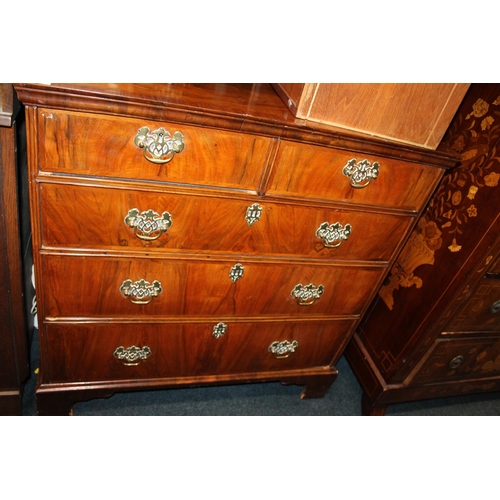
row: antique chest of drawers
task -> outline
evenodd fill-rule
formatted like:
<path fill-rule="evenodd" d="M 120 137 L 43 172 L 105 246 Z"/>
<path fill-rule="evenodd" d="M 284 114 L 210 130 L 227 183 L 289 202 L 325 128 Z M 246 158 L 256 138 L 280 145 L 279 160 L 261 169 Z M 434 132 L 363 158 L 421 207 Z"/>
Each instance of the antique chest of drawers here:
<path fill-rule="evenodd" d="M 433 152 L 306 125 L 292 116 L 269 84 L 167 85 L 43 85 L 21 84 L 14 86 L 26 108 L 41 359 L 37 396 L 38 414 L 70 414 L 74 402 L 124 391 L 194 385 L 276 380 L 305 386 L 302 397 L 323 397 L 338 373 L 334 366 L 446 168 L 454 166 L 457 158 L 448 151 Z"/>

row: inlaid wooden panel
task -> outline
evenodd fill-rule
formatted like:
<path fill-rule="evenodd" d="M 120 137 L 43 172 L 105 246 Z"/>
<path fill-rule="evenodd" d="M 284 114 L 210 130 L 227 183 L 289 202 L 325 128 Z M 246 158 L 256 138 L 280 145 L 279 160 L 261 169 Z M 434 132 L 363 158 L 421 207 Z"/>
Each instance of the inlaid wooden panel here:
<path fill-rule="evenodd" d="M 308 315 L 313 314 L 344 315 L 356 315 L 360 313 L 384 273 L 384 268 L 368 268 L 310 265 L 303 263 L 290 264 L 274 262 L 265 263 L 235 259 L 231 261 L 199 260 L 142 259 L 57 255 L 44 255 L 43 259 L 42 272 L 46 279 L 41 286 L 45 301 L 45 315 L 52 317 L 82 317 L 123 316 L 140 318 L 145 316 L 218 315 Z M 155 280 L 159 281 L 163 291 L 148 304 L 133 304 L 119 290 L 126 279 L 134 283 L 144 279 L 152 285 Z M 324 286 L 324 292 L 313 305 L 301 306 L 291 294 L 297 284 Z M 240 263 L 244 268 L 243 276 L 234 283 L 230 277 L 231 268 Z"/>
<path fill-rule="evenodd" d="M 431 349 L 431 353 L 427 360 L 414 378 L 412 383 L 418 383 L 459 380 L 464 379 L 469 380 L 477 378 L 493 377 L 500 375 L 500 337 L 492 337 L 446 340 L 437 340 Z"/>
<path fill-rule="evenodd" d="M 307 145 L 281 141 L 266 194 L 277 196 L 309 197 L 315 199 L 330 200 L 411 210 L 419 210 L 425 202 L 441 177 L 442 172 L 438 169 L 411 163 L 317 146 Z M 363 188 L 353 188 L 348 177 L 341 172 L 352 158 L 358 163 L 366 159 L 371 166 L 375 163 L 379 163 L 379 175 Z"/>
<path fill-rule="evenodd" d="M 338 352 L 352 324 L 349 320 L 326 322 L 319 321 L 254 323 L 248 322 L 226 322 L 226 333 L 217 339 L 213 334 L 213 328 L 217 322 L 215 318 L 213 323 L 184 324 L 180 323 L 157 324 L 79 324 L 70 326 L 55 324 L 47 326 L 48 366 L 44 382 L 82 382 L 104 380 L 146 379 L 150 378 L 234 374 L 309 368 L 329 365 L 335 357 L 339 356 Z M 126 348 L 133 346 L 141 348 L 150 347 L 151 355 L 136 366 L 126 366 L 112 355 L 119 346 Z M 269 350 L 270 345 L 277 341 L 298 342 L 294 352 L 284 359 L 277 359 Z"/>
<path fill-rule="evenodd" d="M 40 185 L 42 214 L 42 244 L 48 247 L 101 248 L 131 251 L 143 250 L 149 252 L 180 251 L 195 251 L 222 253 L 264 254 L 305 256 L 311 258 L 389 261 L 398 243 L 412 222 L 412 218 L 336 209 L 312 208 L 298 205 L 276 204 L 257 197 L 243 200 L 179 194 L 44 183 Z M 165 211 L 170 215 L 172 225 L 165 232 L 154 231 L 147 233 L 132 227 L 124 221 L 131 209 L 137 209 L 140 213 L 150 210 L 156 211 L 158 220 Z M 316 232 L 325 221 L 328 226 L 339 223 L 344 231 L 347 226 L 352 226 L 346 240 L 326 240 L 326 244 L 341 244 L 335 248 L 327 248 Z M 246 213 L 255 203 L 261 211 L 260 219 L 250 224 Z M 153 240 L 143 239 L 149 237 L 157 238 Z"/>
<path fill-rule="evenodd" d="M 144 119 L 123 118 L 38 109 L 40 169 L 47 172 L 146 180 L 161 182 L 215 186 L 255 191 L 268 153 L 270 139 L 257 136 L 194 127 L 182 124 L 173 124 Z M 183 151 L 177 154 L 167 163 L 161 165 L 150 162 L 144 157 L 143 150 L 133 143 L 138 130 L 146 126 L 152 131 L 163 127 L 172 135 L 178 131 L 183 134 L 185 146 Z"/>

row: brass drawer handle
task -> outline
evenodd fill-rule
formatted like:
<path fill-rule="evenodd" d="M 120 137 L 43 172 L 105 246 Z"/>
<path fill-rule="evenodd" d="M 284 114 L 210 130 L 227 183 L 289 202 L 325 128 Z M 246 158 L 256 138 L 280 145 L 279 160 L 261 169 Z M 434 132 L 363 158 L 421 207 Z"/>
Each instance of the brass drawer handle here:
<path fill-rule="evenodd" d="M 232 267 L 230 271 L 229 276 L 233 283 L 235 283 L 235 282 L 243 277 L 244 269 L 243 265 L 239 263 Z"/>
<path fill-rule="evenodd" d="M 148 241 L 157 239 L 172 226 L 172 218 L 170 213 L 165 211 L 160 218 L 159 214 L 151 209 L 140 213 L 138 209 L 134 208 L 129 210 L 127 215 L 124 220 L 125 224 L 134 229 L 134 233 L 137 238 Z"/>
<path fill-rule="evenodd" d="M 324 246 L 328 248 L 335 248 L 340 246 L 342 242 L 347 240 L 352 232 L 352 227 L 349 223 L 343 226 L 338 222 L 332 224 L 328 224 L 328 222 L 323 222 L 316 231 L 316 235 L 322 240 Z"/>
<path fill-rule="evenodd" d="M 224 322 L 219 322 L 218 324 L 213 327 L 212 335 L 217 339 L 218 339 L 226 334 L 227 328 L 227 324 L 223 323 Z"/>
<path fill-rule="evenodd" d="M 370 163 L 366 158 L 358 163 L 356 159 L 350 159 L 343 168 L 342 172 L 345 176 L 349 177 L 351 186 L 355 188 L 364 188 L 373 180 L 377 178 L 379 174 L 380 164 L 377 162 Z"/>
<path fill-rule="evenodd" d="M 463 356 L 458 356 L 454 358 L 453 358 L 450 363 L 449 366 L 451 369 L 454 369 L 461 365 L 464 360 Z"/>
<path fill-rule="evenodd" d="M 285 340 L 283 341 L 276 341 L 271 344 L 268 349 L 277 359 L 287 358 L 291 353 L 295 352 L 295 350 L 298 346 L 298 342 L 295 340 L 291 342 Z"/>
<path fill-rule="evenodd" d="M 302 306 L 308 306 L 313 304 L 320 298 L 324 291 L 324 286 L 320 285 L 316 287 L 315 285 L 311 284 L 304 286 L 301 284 L 297 284 L 294 288 L 291 293 L 292 296 L 297 299 L 298 304 Z"/>
<path fill-rule="evenodd" d="M 122 346 L 118 347 L 114 352 L 113 356 L 118 360 L 122 361 L 124 365 L 129 366 L 135 366 L 139 364 L 143 361 L 147 359 L 151 354 L 151 350 L 149 347 L 145 346 L 142 348 L 137 347 L 133 345 L 133 346 L 126 348 Z"/>
<path fill-rule="evenodd" d="M 255 222 L 259 221 L 262 213 L 262 208 L 259 204 L 255 203 L 254 204 L 248 207 L 246 213 L 245 219 L 246 219 L 249 226 L 252 226 Z"/>
<path fill-rule="evenodd" d="M 495 301 L 490 307 L 490 312 L 495 314 L 496 313 L 500 312 L 500 301 Z"/>
<path fill-rule="evenodd" d="M 139 129 L 134 139 L 135 145 L 143 150 L 144 157 L 149 161 L 156 164 L 162 164 L 167 163 L 172 160 L 175 154 L 182 152 L 185 146 L 183 135 L 177 131 L 172 135 L 162 127 L 154 131 L 150 131 L 149 127 L 146 126 Z"/>
<path fill-rule="evenodd" d="M 156 280 L 151 284 L 147 281 L 143 279 L 133 282 L 129 279 L 124 281 L 120 287 L 120 292 L 134 304 L 143 305 L 150 303 L 153 298 L 158 296 L 162 291 L 162 287 L 160 282 Z"/>

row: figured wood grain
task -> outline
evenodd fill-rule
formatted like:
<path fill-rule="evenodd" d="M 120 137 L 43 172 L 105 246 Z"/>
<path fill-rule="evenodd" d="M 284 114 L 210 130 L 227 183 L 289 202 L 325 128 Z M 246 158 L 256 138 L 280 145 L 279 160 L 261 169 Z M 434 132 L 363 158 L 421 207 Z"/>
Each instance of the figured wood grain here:
<path fill-rule="evenodd" d="M 300 263 L 287 264 L 281 263 L 270 264 L 237 259 L 219 262 L 211 258 L 209 262 L 188 260 L 115 258 L 65 255 L 43 255 L 42 271 L 45 278 L 41 288 L 46 302 L 45 315 L 49 317 L 103 317 L 124 316 L 142 318 L 147 316 L 246 315 L 303 315 L 326 314 L 331 316 L 359 314 L 384 273 L 384 268 L 367 268 L 308 265 Z M 146 305 L 132 304 L 120 291 L 121 284 L 129 278 L 133 282 L 144 279 L 150 283 L 157 279 L 162 285 L 163 292 Z M 290 293 L 297 284 L 307 285 L 311 283 L 316 286 L 323 285 L 326 290 L 317 302 L 309 306 L 300 306 Z M 244 268 L 243 277 L 234 283 L 229 276 L 231 268 L 240 262 Z"/>
<path fill-rule="evenodd" d="M 258 255 L 294 256 L 323 259 L 371 260 L 388 263 L 398 243 L 413 222 L 412 218 L 345 210 L 272 203 L 260 198 L 237 199 L 175 194 L 175 192 L 153 192 L 59 184 L 44 182 L 40 184 L 42 219 L 42 242 L 44 247 L 133 251 L 141 250 L 148 252 L 182 251 Z M 172 217 L 172 226 L 155 240 L 147 241 L 136 236 L 133 228 L 125 223 L 125 217 L 133 207 L 142 212 L 150 209 L 161 215 L 166 210 Z M 323 222 L 353 226 L 349 237 L 336 248 L 326 248 L 316 233 Z M 246 218 L 247 209 L 256 203 L 262 208 L 261 218 L 250 226 Z"/>
<path fill-rule="evenodd" d="M 40 170 L 60 173 L 147 180 L 159 182 L 215 186 L 244 190 L 256 191 L 265 164 L 270 143 L 268 138 L 204 129 L 195 129 L 190 126 L 124 118 L 117 119 L 99 115 L 88 115 L 41 109 L 38 114 L 40 141 Z M 134 139 L 139 129 L 146 126 L 153 131 L 163 126 L 171 135 L 178 130 L 183 134 L 185 149 L 166 164 L 155 164 L 144 158 L 143 150 L 134 144 Z"/>
<path fill-rule="evenodd" d="M 211 323 L 193 324 L 179 323 L 169 324 L 75 325 L 69 330 L 61 325 L 47 325 L 50 376 L 43 381 L 55 383 L 77 381 L 119 380 L 210 375 L 240 374 L 245 372 L 278 371 L 328 366 L 337 355 L 343 339 L 353 324 L 348 320 L 329 322 L 315 321 L 295 323 L 290 322 L 257 323 L 228 321 L 226 333 L 217 339 L 212 335 L 216 320 Z M 137 366 L 126 366 L 112 355 L 118 346 L 129 347 L 133 345 L 141 348 L 147 345 L 151 350 L 151 356 Z M 285 359 L 278 359 L 268 350 L 273 341 L 298 341 L 297 349 Z"/>
<path fill-rule="evenodd" d="M 271 196 L 291 196 L 325 200 L 332 199 L 350 203 L 383 206 L 416 211 L 420 210 L 441 178 L 443 172 L 435 168 L 373 156 L 360 156 L 350 152 L 283 141 L 280 145 L 268 185 L 267 194 Z M 343 168 L 352 158 L 359 162 L 366 159 L 372 166 L 375 161 L 380 164 L 379 175 L 365 188 L 355 188 L 350 185 L 349 178 L 342 173 Z"/>

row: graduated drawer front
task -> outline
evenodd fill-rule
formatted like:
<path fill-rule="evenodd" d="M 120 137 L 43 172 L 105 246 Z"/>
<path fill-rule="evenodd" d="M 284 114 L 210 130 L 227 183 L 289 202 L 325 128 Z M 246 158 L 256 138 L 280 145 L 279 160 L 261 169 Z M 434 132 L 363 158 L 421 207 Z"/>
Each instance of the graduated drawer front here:
<path fill-rule="evenodd" d="M 328 366 L 337 355 L 352 325 L 351 321 L 303 322 L 236 323 L 226 322 L 226 333 L 216 339 L 213 334 L 214 323 L 184 324 L 107 324 L 47 325 L 48 370 L 44 373 L 45 382 L 84 382 L 104 380 L 120 380 L 171 377 L 214 376 Z M 119 360 L 113 355 L 117 348 L 129 349 L 132 345 L 146 352 L 145 347 L 149 348 L 151 354 L 134 366 L 124 365 L 135 361 L 131 358 Z M 289 341 L 288 357 L 278 359 L 268 350 L 272 343 Z"/>
<path fill-rule="evenodd" d="M 279 147 L 271 177 L 268 185 L 267 194 L 277 196 L 291 196 L 321 199 L 414 210 L 419 210 L 425 202 L 441 177 L 442 173 L 440 169 L 363 154 L 310 145 L 299 144 L 283 141 Z M 372 165 L 376 162 L 380 164 L 378 176 L 362 188 L 356 188 L 351 186 L 349 177 L 342 173 L 344 167 L 353 158 L 358 163 L 366 160 Z"/>
<path fill-rule="evenodd" d="M 171 124 L 142 119 L 122 118 L 39 109 L 39 138 L 40 170 L 58 173 L 156 181 L 161 182 L 215 186 L 255 191 L 267 156 L 270 139 L 255 136 L 187 126 L 182 124 Z M 183 151 L 175 155 L 167 164 L 154 164 L 144 157 L 143 150 L 134 144 L 134 139 L 140 128 L 145 126 L 153 130 L 163 127 L 172 134 L 177 131 L 183 133 L 185 146 Z"/>
<path fill-rule="evenodd" d="M 368 268 L 327 266 L 299 264 L 249 262 L 242 260 L 227 261 L 199 260 L 139 259 L 58 255 L 43 255 L 42 260 L 42 270 L 45 280 L 42 286 L 45 315 L 49 317 L 125 317 L 138 318 L 147 316 L 164 317 L 191 315 L 223 316 L 228 315 L 309 315 L 313 314 L 344 315 L 358 315 L 382 277 L 383 268 Z M 129 293 L 133 287 L 141 293 L 145 289 L 139 284 L 143 279 L 152 286 L 158 281 L 162 290 L 157 296 L 146 297 L 148 304 L 133 304 L 121 289 L 129 279 L 132 285 L 128 287 Z M 306 287 L 323 285 L 324 291 L 312 305 L 299 305 L 298 300 L 292 296 L 292 290 L 300 284 Z M 244 269 L 242 277 L 234 282 L 230 277 L 231 269 L 240 263 Z"/>
<path fill-rule="evenodd" d="M 157 251 L 196 251 L 226 253 L 298 255 L 314 258 L 337 258 L 341 259 L 389 261 L 412 220 L 407 217 L 271 203 L 257 198 L 253 201 L 93 187 L 41 183 L 42 231 L 42 244 L 49 247 L 94 248 Z M 164 231 L 145 232 L 134 226 L 160 219 L 164 212 L 168 212 L 172 225 Z M 319 229 L 325 222 L 330 226 L 339 223 L 346 240 L 338 235 L 327 238 Z M 246 212 L 256 203 L 261 211 L 259 220 L 253 222 Z M 126 224 L 125 220 L 131 209 L 137 209 L 141 213 Z M 157 215 L 149 219 L 142 213 L 153 210 Z M 340 245 L 332 248 L 324 245 Z M 345 233 L 349 225 L 351 232 Z"/>
<path fill-rule="evenodd" d="M 443 339 L 437 340 L 430 350 L 430 355 L 411 383 L 434 383 L 440 381 L 451 381 L 464 379 L 468 380 L 480 378 L 496 377 L 500 375 L 500 337 L 496 336 L 484 337 L 476 337 L 466 339 Z"/>

